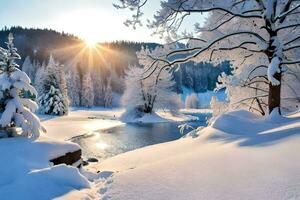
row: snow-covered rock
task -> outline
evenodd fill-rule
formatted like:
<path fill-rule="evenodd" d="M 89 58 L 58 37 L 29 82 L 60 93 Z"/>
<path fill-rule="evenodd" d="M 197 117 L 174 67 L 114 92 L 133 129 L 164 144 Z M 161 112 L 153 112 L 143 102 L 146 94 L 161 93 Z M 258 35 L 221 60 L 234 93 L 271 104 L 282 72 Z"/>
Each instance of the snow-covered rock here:
<path fill-rule="evenodd" d="M 32 141 L 25 138 L 10 138 L 0 139 L 1 164 L 0 167 L 0 200 L 33 199 L 46 200 L 55 198 L 72 190 L 77 190 L 90 187 L 90 184 L 86 178 L 82 175 L 80 173 L 78 169 L 74 167 L 63 165 L 52 166 L 49 160 L 79 149 L 81 148 L 77 145 L 69 142 L 61 142 L 43 137 L 36 141 Z"/>

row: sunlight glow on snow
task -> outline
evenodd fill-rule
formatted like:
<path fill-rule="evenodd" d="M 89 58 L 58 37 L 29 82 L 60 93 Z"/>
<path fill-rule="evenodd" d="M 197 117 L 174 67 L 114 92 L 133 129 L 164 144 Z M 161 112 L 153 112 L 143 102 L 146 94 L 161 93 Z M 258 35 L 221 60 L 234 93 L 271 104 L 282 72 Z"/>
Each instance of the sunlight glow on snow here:
<path fill-rule="evenodd" d="M 122 122 L 113 120 L 94 120 L 92 121 L 86 121 L 86 122 L 83 126 L 85 130 L 92 131 L 96 131 L 102 129 L 106 129 L 121 125 L 123 124 Z"/>
<path fill-rule="evenodd" d="M 103 150 L 109 147 L 109 145 L 105 143 L 101 142 L 100 143 L 96 143 L 95 146 L 98 148 Z"/>

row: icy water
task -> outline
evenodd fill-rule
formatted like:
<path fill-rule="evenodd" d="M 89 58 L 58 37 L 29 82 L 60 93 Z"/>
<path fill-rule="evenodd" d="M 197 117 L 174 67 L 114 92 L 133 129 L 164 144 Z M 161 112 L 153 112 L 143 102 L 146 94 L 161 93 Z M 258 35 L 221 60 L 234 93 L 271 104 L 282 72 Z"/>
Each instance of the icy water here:
<path fill-rule="evenodd" d="M 81 146 L 83 153 L 83 158 L 96 158 L 100 161 L 119 154 L 122 153 L 150 145 L 166 142 L 178 139 L 183 136 L 178 129 L 178 125 L 183 123 L 172 123 L 162 123 L 140 124 L 125 124 L 105 130 L 96 131 L 91 134 L 83 136 L 73 139 L 73 142 L 77 143 Z M 207 113 L 195 113 L 193 114 L 189 113 L 189 115 L 197 116 L 200 120 L 189 122 L 184 122 L 194 127 L 202 126 L 206 126 L 206 118 L 211 115 Z M 184 131 L 184 135 L 190 131 Z"/>

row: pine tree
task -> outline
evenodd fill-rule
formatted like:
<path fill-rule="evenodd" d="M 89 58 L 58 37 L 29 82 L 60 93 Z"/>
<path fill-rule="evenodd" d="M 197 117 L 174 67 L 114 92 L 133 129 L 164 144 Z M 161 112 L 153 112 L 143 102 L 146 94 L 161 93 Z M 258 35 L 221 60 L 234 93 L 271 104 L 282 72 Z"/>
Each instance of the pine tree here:
<path fill-rule="evenodd" d="M 38 101 L 40 106 L 40 112 L 44 114 L 59 115 L 63 115 L 68 114 L 69 105 L 68 101 L 67 92 L 67 88 L 66 84 L 65 75 L 63 71 L 63 66 L 56 62 L 51 54 L 47 67 L 41 70 L 39 79 L 37 81 L 41 82 Z"/>
<path fill-rule="evenodd" d="M 80 106 L 80 96 L 81 86 L 80 82 L 81 84 L 79 73 L 76 66 L 74 65 L 69 65 L 67 66 L 66 79 L 68 91 L 68 96 L 70 101 L 70 105 L 75 106 Z"/>
<path fill-rule="evenodd" d="M 22 71 L 24 71 L 29 77 L 32 81 L 34 80 L 36 71 L 35 70 L 33 63 L 31 61 L 29 56 L 27 56 L 24 61 L 23 65 L 22 66 Z"/>
<path fill-rule="evenodd" d="M 48 92 L 40 96 L 38 100 L 40 105 L 42 105 L 41 113 L 47 114 L 58 115 L 65 115 L 67 110 L 66 105 L 65 105 L 63 100 L 63 96 L 58 88 L 57 89 L 54 85 L 50 85 L 50 88 Z"/>
<path fill-rule="evenodd" d="M 90 73 L 93 90 L 94 96 L 94 106 L 103 106 L 104 104 L 103 87 L 104 84 L 102 76 L 100 70 L 94 67 Z"/>
<path fill-rule="evenodd" d="M 36 89 L 38 93 L 38 96 L 42 95 L 44 92 L 44 84 L 46 77 L 46 69 L 45 65 L 41 65 L 43 66 L 39 67 L 36 73 L 35 78 L 35 82 L 34 84 Z"/>
<path fill-rule="evenodd" d="M 113 99 L 112 90 L 111 83 L 111 79 L 109 79 L 106 86 L 104 88 L 104 92 L 103 90 L 104 96 L 104 100 L 105 104 L 104 105 L 105 107 L 109 107 L 112 106 L 112 97 Z"/>
<path fill-rule="evenodd" d="M 37 95 L 35 88 L 30 84 L 31 82 L 30 78 L 22 71 L 17 67 L 19 67 L 15 62 L 16 59 L 21 59 L 13 43 L 13 35 L 10 33 L 8 37 L 7 49 L 0 48 L 0 67 L 1 71 L 0 80 L 0 86 L 1 108 L 0 108 L 2 113 L 0 121 L 1 129 L 5 131 L 8 136 L 15 136 L 19 135 L 31 138 L 32 139 L 37 139 L 39 136 L 41 131 L 44 131 L 44 128 L 42 127 L 38 118 L 34 113 L 38 107 L 36 103 L 27 97 L 24 93 L 29 93 L 33 96 Z"/>
<path fill-rule="evenodd" d="M 84 74 L 82 82 L 81 100 L 81 105 L 85 107 L 92 107 L 94 104 L 94 91 L 92 82 L 90 73 L 88 72 Z"/>

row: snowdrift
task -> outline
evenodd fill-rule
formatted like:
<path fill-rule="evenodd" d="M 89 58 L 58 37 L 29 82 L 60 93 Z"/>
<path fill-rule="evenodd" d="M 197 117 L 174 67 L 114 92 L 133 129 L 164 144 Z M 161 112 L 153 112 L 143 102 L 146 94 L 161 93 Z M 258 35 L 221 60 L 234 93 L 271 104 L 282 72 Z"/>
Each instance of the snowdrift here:
<path fill-rule="evenodd" d="M 55 141 L 45 138 L 41 138 L 36 142 L 21 137 L 19 138 L 12 138 L 0 139 L 1 164 L 0 167 L 0 199 L 3 200 L 26 199 L 32 199 L 47 200 L 55 198 L 75 189 L 89 188 L 90 184 L 86 178 L 74 167 L 63 165 L 51 166 L 50 160 L 66 153 L 78 150 L 79 146 L 73 143 Z"/>

